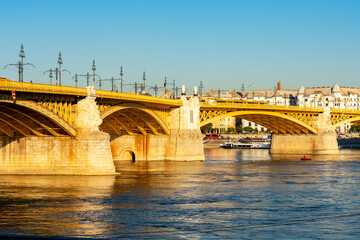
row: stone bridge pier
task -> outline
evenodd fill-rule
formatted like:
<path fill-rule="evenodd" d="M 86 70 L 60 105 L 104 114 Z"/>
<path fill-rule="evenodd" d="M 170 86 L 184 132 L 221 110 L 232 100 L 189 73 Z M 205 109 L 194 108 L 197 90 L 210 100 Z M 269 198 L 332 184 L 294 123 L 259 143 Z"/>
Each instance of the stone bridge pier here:
<path fill-rule="evenodd" d="M 168 116 L 168 127 L 170 130 L 170 135 L 154 135 L 150 134 L 144 135 L 133 135 L 111 136 L 111 147 L 114 161 L 132 160 L 133 161 L 155 161 L 159 160 L 172 161 L 205 161 L 202 136 L 200 129 L 199 112 L 200 108 L 198 96 L 188 99 L 184 96 L 182 98 L 183 106 L 171 109 Z"/>
<path fill-rule="evenodd" d="M 110 148 L 109 135 L 100 131 L 98 127 L 102 123 L 95 100 L 96 97 L 94 89 L 88 87 L 88 97 L 79 101 L 76 106 L 76 112 L 75 123 L 77 131 L 76 137 L 66 136 L 26 136 L 22 137 L 18 136 L 11 137 L 3 136 L 0 139 L 0 174 L 55 174 L 90 175 L 100 175 L 115 174 L 115 168 Z"/>
<path fill-rule="evenodd" d="M 337 140 L 337 135 L 335 131 L 332 127 L 330 116 L 330 108 L 324 108 L 324 112 L 319 114 L 317 122 L 317 134 L 273 134 L 272 139 L 270 151 L 271 155 L 287 154 L 291 155 L 318 154 L 339 154 L 339 150 Z"/>

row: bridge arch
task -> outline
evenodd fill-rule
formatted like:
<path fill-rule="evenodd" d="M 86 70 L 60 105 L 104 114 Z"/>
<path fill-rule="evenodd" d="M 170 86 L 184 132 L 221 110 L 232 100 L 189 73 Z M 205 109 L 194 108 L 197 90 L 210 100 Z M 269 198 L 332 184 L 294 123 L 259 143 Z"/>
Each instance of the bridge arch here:
<path fill-rule="evenodd" d="M 116 105 L 109 108 L 101 112 L 100 116 L 103 121 L 100 127 L 103 131 L 110 133 L 114 133 L 118 135 L 125 135 L 123 134 L 132 135 L 140 134 L 144 135 L 151 134 L 158 135 L 163 134 L 170 135 L 170 131 L 167 126 L 161 118 L 151 109 L 143 105 L 135 103 L 123 103 L 125 104 Z"/>
<path fill-rule="evenodd" d="M 16 135 L 21 136 L 28 136 L 32 135 L 39 136 L 45 136 L 49 135 L 56 136 L 63 136 L 65 135 L 76 136 L 77 134 L 76 130 L 68 123 L 60 117 L 51 111 L 32 101 L 18 101 L 14 102 L 10 100 L 0 100 L 0 122 L 1 127 L 0 131 L 6 134 L 7 136 L 12 137 Z"/>
<path fill-rule="evenodd" d="M 348 123 L 355 123 L 359 125 L 360 125 L 360 116 L 355 116 L 357 117 L 348 118 L 341 121 L 339 121 L 335 123 L 333 123 L 332 128 L 333 129 L 335 129 L 340 126 Z"/>
<path fill-rule="evenodd" d="M 308 124 L 297 119 L 293 117 L 281 113 L 266 111 L 233 111 L 235 112 L 230 112 L 210 118 L 201 122 L 199 126 L 203 126 L 212 122 L 223 118 L 232 117 L 238 117 L 254 122 L 263 126 L 275 133 L 281 133 L 285 134 L 289 133 L 294 134 L 313 133 L 317 133 L 318 130 Z"/>

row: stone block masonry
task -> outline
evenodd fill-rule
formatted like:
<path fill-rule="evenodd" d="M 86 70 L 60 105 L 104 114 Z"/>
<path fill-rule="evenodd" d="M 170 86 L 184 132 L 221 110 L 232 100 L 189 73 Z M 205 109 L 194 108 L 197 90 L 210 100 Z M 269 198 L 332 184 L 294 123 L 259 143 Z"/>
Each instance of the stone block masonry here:
<path fill-rule="evenodd" d="M 106 139 L 83 139 L 79 140 L 71 137 L 38 137 L 34 136 L 28 137 L 17 137 L 11 138 L 3 136 L 0 139 L 0 174 L 60 174 L 83 175 L 102 175 L 115 174 L 115 167 L 113 163 L 109 141 Z"/>
<path fill-rule="evenodd" d="M 60 174 L 83 175 L 101 175 L 116 174 L 110 146 L 110 135 L 100 131 L 98 127 L 102 122 L 95 100 L 96 96 L 94 87 L 88 87 L 88 96 L 77 103 L 75 123 L 77 131 L 77 137 L 64 136 L 60 137 L 38 137 L 34 136 L 22 137 L 0 137 L 0 174 Z"/>

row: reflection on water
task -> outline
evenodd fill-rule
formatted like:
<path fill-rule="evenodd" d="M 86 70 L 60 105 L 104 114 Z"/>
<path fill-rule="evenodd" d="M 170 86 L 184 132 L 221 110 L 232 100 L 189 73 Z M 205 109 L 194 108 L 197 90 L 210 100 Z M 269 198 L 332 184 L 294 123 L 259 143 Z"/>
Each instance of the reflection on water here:
<path fill-rule="evenodd" d="M 41 235 L 78 237 L 115 238 L 121 237 L 132 238 L 175 239 L 191 238 L 234 239 L 290 239 L 352 239 L 360 234 L 360 205 L 359 201 L 360 163 L 359 150 L 342 150 L 340 156 L 311 156 L 312 160 L 304 162 L 299 159 L 303 156 L 270 156 L 266 149 L 230 149 L 210 148 L 205 150 L 206 162 L 118 162 L 116 166 L 121 175 L 115 176 L 0 176 L 0 234 Z"/>

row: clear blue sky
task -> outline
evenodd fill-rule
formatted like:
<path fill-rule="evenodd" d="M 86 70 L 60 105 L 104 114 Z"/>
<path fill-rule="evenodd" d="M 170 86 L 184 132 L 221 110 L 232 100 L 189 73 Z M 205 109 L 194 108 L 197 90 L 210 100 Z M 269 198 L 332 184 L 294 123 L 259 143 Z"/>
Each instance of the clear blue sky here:
<path fill-rule="evenodd" d="M 17 63 L 20 45 L 24 44 L 26 57 L 24 61 L 34 64 L 36 68 L 25 67 L 24 81 L 47 83 L 50 79 L 42 72 L 57 66 L 58 53 L 61 51 L 64 63 L 63 68 L 71 71 L 71 76 L 64 72 L 62 85 L 74 85 L 71 78 L 75 73 L 84 74 L 91 71 L 92 59 L 96 61 L 97 73 L 103 78 L 119 77 L 120 66 L 124 66 L 124 79 L 127 83 L 142 82 L 142 73 L 146 71 L 148 85 L 162 86 L 166 75 L 168 81 L 176 80 L 178 86 L 185 84 L 189 91 L 202 80 L 206 91 L 210 89 L 240 89 L 243 82 L 247 88 L 253 81 L 252 89 L 273 89 L 277 81 L 281 81 L 283 88 L 298 89 L 301 84 L 306 87 L 334 85 L 360 87 L 360 0 L 297 0 L 252 0 L 216 1 L 206 0 L 176 1 L 172 0 L 84 1 L 48 1 L 0 0 L 1 17 L 0 60 L 0 75 L 17 81 L 18 77 L 16 69 L 2 69 L 7 63 Z M 80 85 L 84 85 L 85 79 L 80 79 Z"/>

